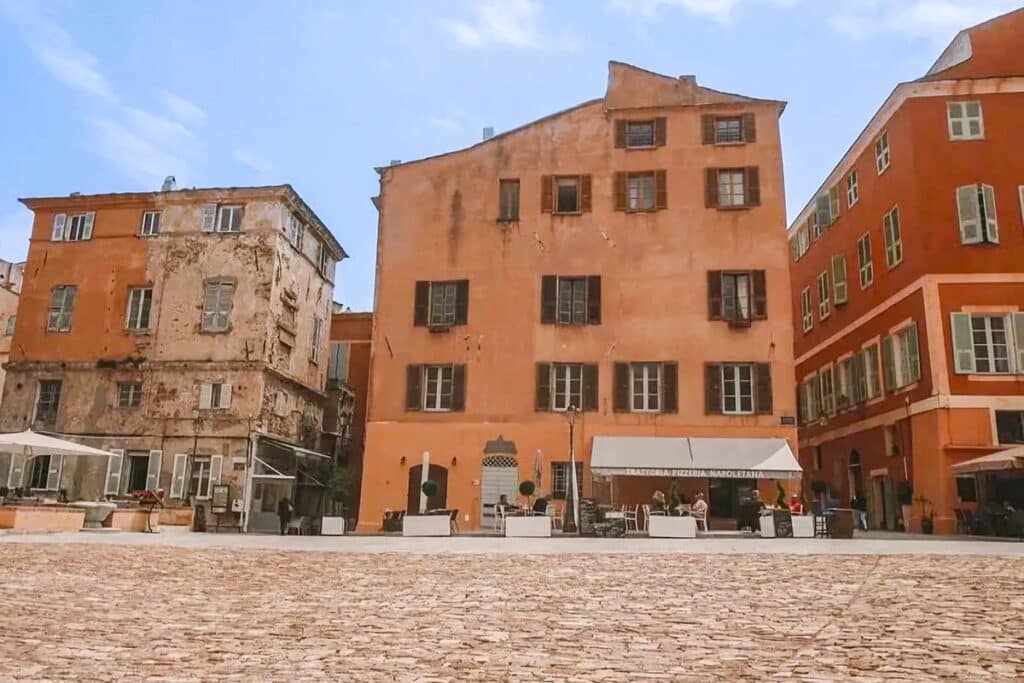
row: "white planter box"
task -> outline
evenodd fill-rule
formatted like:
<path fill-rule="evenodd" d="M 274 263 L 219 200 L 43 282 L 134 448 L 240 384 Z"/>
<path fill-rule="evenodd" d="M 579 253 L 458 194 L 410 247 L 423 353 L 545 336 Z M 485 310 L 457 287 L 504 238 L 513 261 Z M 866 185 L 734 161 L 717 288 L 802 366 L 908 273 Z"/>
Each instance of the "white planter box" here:
<path fill-rule="evenodd" d="M 544 516 L 531 516 L 527 517 L 506 517 L 504 522 L 505 526 L 505 537 L 550 537 L 552 524 L 550 517 Z"/>
<path fill-rule="evenodd" d="M 759 519 L 760 523 L 760 536 L 763 538 L 775 538 L 774 517 L 770 514 L 765 515 L 760 515 Z"/>
<path fill-rule="evenodd" d="M 345 531 L 345 520 L 343 517 L 323 516 L 321 524 L 321 535 L 330 536 L 337 536 L 344 535 Z"/>
<path fill-rule="evenodd" d="M 795 515 L 792 517 L 793 527 L 793 534 L 794 538 L 814 538 L 814 519 L 813 515 Z"/>
<path fill-rule="evenodd" d="M 653 538 L 697 538 L 697 527 L 695 518 L 690 516 L 682 517 L 676 517 L 657 515 L 653 515 L 649 518 L 648 527 L 648 535 Z"/>
<path fill-rule="evenodd" d="M 451 536 L 451 525 L 449 516 L 445 515 L 406 515 L 403 519 L 403 536 Z"/>

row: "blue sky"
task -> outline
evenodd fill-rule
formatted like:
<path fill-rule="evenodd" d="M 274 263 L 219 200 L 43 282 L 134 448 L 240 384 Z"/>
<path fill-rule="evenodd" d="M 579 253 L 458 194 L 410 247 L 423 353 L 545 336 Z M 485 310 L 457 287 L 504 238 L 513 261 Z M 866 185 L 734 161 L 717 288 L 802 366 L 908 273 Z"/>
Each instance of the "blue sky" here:
<path fill-rule="evenodd" d="M 376 214 L 368 198 L 378 191 L 373 166 L 435 154 L 474 143 L 488 124 L 499 132 L 603 94 L 609 58 L 670 75 L 696 74 L 699 82 L 717 89 L 789 101 L 782 123 L 789 214 L 796 213 L 897 82 L 922 76 L 958 29 L 1014 8 L 1019 3 L 994 0 L 521 0 L 346 2 L 268 2 L 252 1 L 100 2 L 0 0 L 0 147 L 5 153 L 0 179 L 0 258 L 23 259 L 31 215 L 16 202 L 16 197 L 157 189 L 164 175 L 175 174 L 181 187 L 292 183 L 352 255 L 340 266 L 336 299 L 360 311 L 372 307 Z"/>

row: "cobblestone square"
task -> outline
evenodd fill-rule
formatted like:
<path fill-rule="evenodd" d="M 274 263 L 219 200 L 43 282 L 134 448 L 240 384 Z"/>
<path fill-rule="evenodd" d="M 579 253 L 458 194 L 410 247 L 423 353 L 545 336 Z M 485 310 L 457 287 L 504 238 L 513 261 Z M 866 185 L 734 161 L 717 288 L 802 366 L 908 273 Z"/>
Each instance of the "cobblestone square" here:
<path fill-rule="evenodd" d="M 28 542 L 0 544 L 0 602 L 4 611 L 0 640 L 0 680 L 248 680 L 431 681 L 848 680 L 1020 680 L 1024 675 L 1024 558 L 974 555 L 598 554 L 434 554 L 295 551 L 249 548 Z"/>

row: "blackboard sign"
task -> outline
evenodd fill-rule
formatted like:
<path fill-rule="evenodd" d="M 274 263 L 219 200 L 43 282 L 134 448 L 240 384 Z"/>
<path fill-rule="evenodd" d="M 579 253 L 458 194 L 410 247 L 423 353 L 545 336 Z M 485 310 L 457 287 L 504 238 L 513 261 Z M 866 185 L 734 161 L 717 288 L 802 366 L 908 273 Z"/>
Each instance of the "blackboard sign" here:
<path fill-rule="evenodd" d="M 229 485 L 214 485 L 212 493 L 212 503 L 213 513 L 222 514 L 226 511 L 229 504 Z"/>
<path fill-rule="evenodd" d="M 776 538 L 793 538 L 793 532 L 792 513 L 787 510 L 773 510 L 772 515 Z"/>

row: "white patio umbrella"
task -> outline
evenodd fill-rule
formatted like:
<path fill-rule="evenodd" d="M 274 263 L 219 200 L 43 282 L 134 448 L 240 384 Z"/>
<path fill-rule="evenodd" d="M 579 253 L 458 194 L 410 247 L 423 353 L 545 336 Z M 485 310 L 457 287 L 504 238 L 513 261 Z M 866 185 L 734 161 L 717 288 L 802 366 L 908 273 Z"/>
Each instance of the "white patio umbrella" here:
<path fill-rule="evenodd" d="M 110 456 L 115 454 L 66 440 L 38 433 L 31 430 L 22 432 L 0 434 L 0 452 L 6 452 L 24 456 L 43 455 L 81 455 Z"/>

